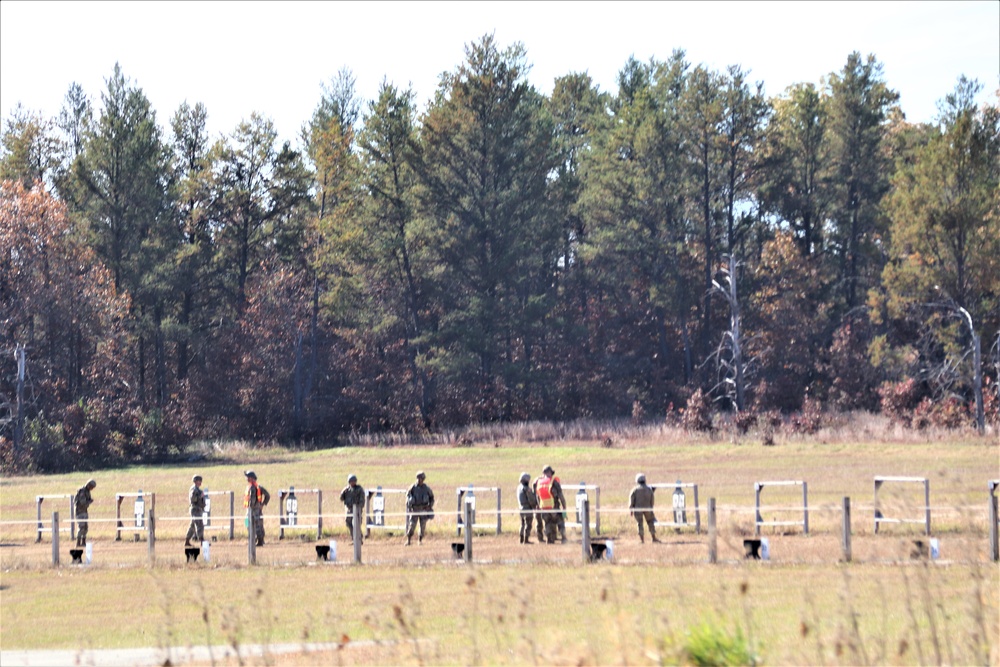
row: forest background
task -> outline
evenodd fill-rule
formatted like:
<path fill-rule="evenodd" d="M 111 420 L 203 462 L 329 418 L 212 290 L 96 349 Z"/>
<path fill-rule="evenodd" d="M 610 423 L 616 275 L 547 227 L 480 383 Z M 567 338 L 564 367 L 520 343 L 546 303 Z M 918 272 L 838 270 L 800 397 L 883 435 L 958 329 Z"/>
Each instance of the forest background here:
<path fill-rule="evenodd" d="M 583 72 L 561 76 L 547 97 L 527 82 L 527 51 L 487 35 L 467 45 L 464 61 L 442 76 L 435 97 L 421 110 L 412 91 L 384 82 L 375 100 L 359 100 L 350 69 L 331 78 L 297 142 L 280 142 L 272 120 L 254 112 L 221 139 L 210 138 L 204 105 L 183 103 L 162 126 L 145 93 L 116 64 L 97 103 L 79 84 L 71 84 L 59 115 L 49 118 L 18 105 L 4 122 L 0 158 L 0 462 L 4 471 L 73 469 L 170 457 L 195 440 L 234 438 L 327 445 L 348 434 L 402 432 L 418 437 L 482 423 L 587 419 L 675 420 L 692 429 L 763 424 L 805 430 L 817 429 L 824 411 L 880 410 L 906 425 L 996 430 L 1000 365 L 1000 95 L 963 76 L 943 95 L 935 123 L 908 123 L 875 55 L 848 54 L 842 69 L 769 98 L 738 64 L 719 71 L 689 62 L 684 52 L 623 64 L 616 92 L 604 92 Z"/>

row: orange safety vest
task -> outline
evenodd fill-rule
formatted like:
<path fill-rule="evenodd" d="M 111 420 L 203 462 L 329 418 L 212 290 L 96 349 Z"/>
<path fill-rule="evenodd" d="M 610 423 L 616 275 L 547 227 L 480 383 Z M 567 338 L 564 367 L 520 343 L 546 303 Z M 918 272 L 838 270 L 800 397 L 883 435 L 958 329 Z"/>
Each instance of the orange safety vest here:
<path fill-rule="evenodd" d="M 263 494 L 261 489 L 259 485 L 254 484 L 250 484 L 247 488 L 244 498 L 244 507 L 249 509 L 252 489 L 256 488 L 257 492 L 256 492 L 258 504 L 259 505 L 263 503 Z"/>
<path fill-rule="evenodd" d="M 537 488 L 537 493 L 540 509 L 553 509 L 555 505 L 555 501 L 551 491 L 551 486 L 554 478 L 544 476 L 538 479 Z"/>

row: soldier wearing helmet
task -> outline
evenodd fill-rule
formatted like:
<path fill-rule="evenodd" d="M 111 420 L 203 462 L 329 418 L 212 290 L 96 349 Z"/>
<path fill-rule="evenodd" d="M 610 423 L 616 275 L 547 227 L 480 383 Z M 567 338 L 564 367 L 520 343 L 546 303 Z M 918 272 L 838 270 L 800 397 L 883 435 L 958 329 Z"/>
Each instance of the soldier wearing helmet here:
<path fill-rule="evenodd" d="M 636 485 L 632 490 L 629 497 L 629 510 L 637 522 L 640 542 L 644 542 L 644 519 L 648 526 L 652 541 L 659 542 L 655 532 L 655 525 L 656 519 L 653 511 L 654 499 L 654 489 L 647 486 L 645 474 L 639 473 L 636 477 Z"/>
<path fill-rule="evenodd" d="M 185 538 L 185 546 L 191 546 L 191 542 L 192 538 L 196 538 L 199 543 L 204 540 L 204 526 L 203 517 L 206 505 L 205 498 L 205 494 L 201 487 L 203 479 L 200 475 L 194 475 L 192 479 L 192 485 L 189 490 L 189 509 L 191 518 L 191 522 Z"/>
<path fill-rule="evenodd" d="M 89 527 L 88 523 L 89 513 L 89 507 L 93 502 L 91 491 L 97 485 L 95 479 L 90 479 L 86 484 L 77 491 L 74 499 L 75 509 L 75 516 L 77 524 L 77 538 L 76 547 L 85 547 Z"/>
<path fill-rule="evenodd" d="M 538 508 L 538 502 L 536 494 L 530 485 L 531 479 L 529 473 L 523 472 L 520 478 L 520 485 L 518 491 L 518 499 L 520 510 L 521 527 L 520 528 L 520 544 L 530 544 L 530 536 L 531 536 L 534 513 Z M 541 523 L 541 518 L 539 518 L 539 526 Z"/>
<path fill-rule="evenodd" d="M 351 536 L 353 537 L 354 531 L 353 515 L 355 506 L 359 507 L 363 511 L 365 506 L 366 498 L 366 493 L 362 486 L 358 484 L 356 475 L 350 474 L 347 480 L 348 484 L 342 491 L 340 495 L 340 500 L 344 503 L 346 511 L 346 517 L 345 522 Z"/>
<path fill-rule="evenodd" d="M 542 541 L 543 523 L 544 521 L 544 540 L 551 544 L 555 542 L 557 532 L 559 533 L 562 543 L 566 542 L 564 519 L 562 515 L 567 506 L 560 483 L 559 478 L 554 476 L 554 470 L 551 466 L 547 465 L 543 468 L 542 475 L 535 480 L 533 487 L 541 511 L 538 532 L 539 540 Z"/>
<path fill-rule="evenodd" d="M 406 545 L 410 545 L 412 536 L 415 531 L 418 522 L 420 527 L 418 540 L 422 543 L 425 533 L 427 521 L 433 518 L 433 510 L 435 501 L 433 491 L 425 482 L 426 477 L 425 472 L 421 471 L 416 474 L 416 482 L 408 490 L 406 498 L 407 521 L 406 538 Z"/>
<path fill-rule="evenodd" d="M 263 508 L 268 504 L 270 496 L 267 490 L 262 486 L 258 484 L 257 476 L 253 470 L 246 470 L 244 474 L 248 483 L 244 499 L 244 507 L 249 510 L 249 520 L 253 521 L 257 546 L 264 546 L 264 535 Z"/>

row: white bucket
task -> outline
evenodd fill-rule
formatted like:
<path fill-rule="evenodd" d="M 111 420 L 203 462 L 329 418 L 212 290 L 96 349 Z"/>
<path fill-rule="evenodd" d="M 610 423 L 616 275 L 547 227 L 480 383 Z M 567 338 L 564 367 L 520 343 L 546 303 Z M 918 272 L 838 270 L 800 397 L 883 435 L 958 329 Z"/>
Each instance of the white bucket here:
<path fill-rule="evenodd" d="M 328 561 L 332 562 L 336 561 L 337 553 L 337 544 L 336 540 L 330 540 L 329 545 L 330 547 Z"/>
<path fill-rule="evenodd" d="M 605 557 L 608 561 L 612 561 L 613 559 L 614 544 L 613 540 L 608 540 L 604 543 L 606 544 Z"/>
<path fill-rule="evenodd" d="M 91 564 L 92 560 L 93 552 L 93 547 L 92 543 L 88 541 L 85 547 L 85 564 Z"/>
<path fill-rule="evenodd" d="M 761 539 L 761 546 L 760 551 L 761 559 L 765 561 L 770 560 L 769 543 L 769 539 L 765 537 Z"/>
<path fill-rule="evenodd" d="M 940 556 L 940 551 L 939 540 L 936 538 L 932 538 L 930 541 L 930 556 L 932 560 L 937 560 Z"/>
<path fill-rule="evenodd" d="M 210 563 L 210 542 L 206 540 L 201 542 L 202 556 L 205 563 Z"/>

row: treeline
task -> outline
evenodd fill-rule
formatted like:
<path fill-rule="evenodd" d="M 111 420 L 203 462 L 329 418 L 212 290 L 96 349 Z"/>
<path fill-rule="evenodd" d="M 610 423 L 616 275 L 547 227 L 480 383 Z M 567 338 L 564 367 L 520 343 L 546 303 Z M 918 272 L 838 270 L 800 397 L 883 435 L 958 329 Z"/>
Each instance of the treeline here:
<path fill-rule="evenodd" d="M 996 417 L 1000 334 L 1000 113 L 996 99 L 979 106 L 981 85 L 963 78 L 942 99 L 936 124 L 907 123 L 875 57 L 850 53 L 842 70 L 769 98 L 739 65 L 715 72 L 674 52 L 668 60 L 627 61 L 613 93 L 599 90 L 585 73 L 561 76 L 547 98 L 527 83 L 526 53 L 520 44 L 502 48 L 489 35 L 467 46 L 465 61 L 443 77 L 433 101 L 419 111 L 412 92 L 384 82 L 375 100 L 362 104 L 348 69 L 332 78 L 296 145 L 279 143 L 271 120 L 255 112 L 221 139 L 208 136 L 205 106 L 182 104 L 163 128 L 144 93 L 116 66 L 97 105 L 74 83 L 57 118 L 48 119 L 18 106 L 3 125 L 0 291 L 2 461 L 6 468 L 54 469 L 161 457 L 196 438 L 331 442 L 345 432 L 399 430 L 420 433 L 478 422 L 596 418 L 667 419 L 689 404 L 736 412 L 744 425 L 762 413 L 883 408 L 902 420 L 972 426 Z"/>

